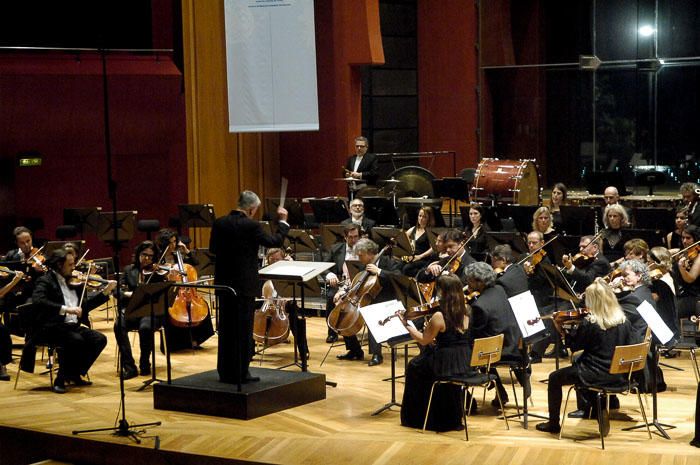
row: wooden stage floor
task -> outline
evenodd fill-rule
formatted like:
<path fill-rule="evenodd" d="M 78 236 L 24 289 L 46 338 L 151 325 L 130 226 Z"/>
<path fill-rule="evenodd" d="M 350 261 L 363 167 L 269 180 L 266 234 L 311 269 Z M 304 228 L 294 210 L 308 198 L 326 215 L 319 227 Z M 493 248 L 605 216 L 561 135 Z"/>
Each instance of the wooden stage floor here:
<path fill-rule="evenodd" d="M 696 384 L 687 354 L 667 361 L 685 371 L 664 370 L 669 390 L 659 395 L 659 417 L 662 422 L 678 426 L 669 432 L 671 441 L 654 434 L 650 441 L 645 430 L 626 432 L 620 429 L 633 424 L 631 418 L 642 420 L 635 398 L 621 398 L 622 410 L 614 415 L 605 451 L 601 451 L 596 422 L 589 420 L 567 420 L 564 439 L 535 431 L 534 424 L 540 420 L 531 417 L 529 430 L 522 429 L 522 422 L 513 420 L 509 432 L 490 406 L 493 392 L 487 394 L 487 407 L 479 406 L 479 413 L 469 419 L 469 442 L 465 442 L 463 432 L 425 433 L 401 427 L 397 407 L 376 416 L 370 414 L 390 400 L 390 383 L 382 380 L 390 375 L 389 355 L 382 366 L 369 368 L 364 362 L 338 362 L 334 356 L 343 352 L 343 346 L 335 347 L 325 364 L 319 368 L 319 364 L 327 348 L 325 322 L 320 318 L 307 319 L 311 355 L 310 370 L 326 373 L 327 379 L 339 383 L 336 388 L 328 387 L 325 400 L 247 421 L 154 410 L 152 388 L 136 392 L 144 378 L 136 378 L 126 382 L 127 419 L 131 424 L 161 421 L 163 426 L 148 429 L 147 436 L 158 435 L 160 451 L 154 452 L 155 438 L 145 438 L 139 447 L 128 439 L 104 433 L 86 434 L 77 439 L 70 432 L 74 430 L 113 426 L 118 419 L 119 397 L 118 379 L 115 369 L 115 344 L 110 323 L 100 319 L 104 312 L 99 312 L 94 326 L 108 336 L 109 344 L 90 373 L 94 386 L 73 389 L 60 396 L 49 391 L 47 376 L 22 374 L 17 390 L 13 390 L 16 365 L 9 365 L 13 382 L 0 382 L 0 465 L 13 465 L 20 454 L 8 454 L 9 450 L 31 448 L 45 459 L 59 459 L 72 463 L 80 462 L 75 458 L 90 454 L 89 463 L 138 463 L 125 457 L 149 457 L 148 463 L 193 463 L 191 454 L 203 456 L 197 463 L 370 464 L 438 463 L 442 465 L 499 463 L 540 465 L 601 463 L 630 464 L 700 464 L 700 450 L 687 445 L 694 435 L 694 423 Z M 178 377 L 215 368 L 217 341 L 215 336 L 198 351 L 173 354 L 173 376 Z M 533 413 L 546 414 L 546 385 L 539 382 L 554 368 L 554 361 L 548 360 L 533 366 Z M 282 344 L 267 351 L 263 366 L 273 368 L 290 363 L 293 355 L 292 344 Z M 164 378 L 164 358 L 158 353 L 159 375 Z M 400 402 L 403 384 L 397 383 L 397 397 Z M 398 361 L 399 373 L 403 371 L 403 356 Z M 651 415 L 651 397 L 646 404 Z M 515 413 L 511 402 L 506 410 Z"/>

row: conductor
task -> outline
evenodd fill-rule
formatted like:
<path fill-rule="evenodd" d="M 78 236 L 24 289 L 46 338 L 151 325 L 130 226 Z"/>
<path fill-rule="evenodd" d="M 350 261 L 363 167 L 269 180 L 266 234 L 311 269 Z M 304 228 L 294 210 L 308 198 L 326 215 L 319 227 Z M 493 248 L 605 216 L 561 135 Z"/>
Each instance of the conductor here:
<path fill-rule="evenodd" d="M 219 295 L 220 310 L 219 319 L 219 339 L 217 368 L 221 382 L 235 384 L 259 381 L 259 378 L 251 376 L 248 369 L 254 350 L 252 335 L 255 298 L 260 290 L 258 271 L 258 246 L 273 247 L 280 247 L 290 227 L 286 220 L 288 216 L 288 211 L 280 206 L 277 210 L 279 220 L 277 233 L 269 235 L 264 232 L 260 223 L 254 219 L 261 202 L 257 194 L 251 191 L 243 191 L 239 197 L 237 207 L 226 216 L 217 219 L 212 226 L 209 250 L 216 255 L 215 274 L 215 284 L 230 286 L 236 291 L 236 297 L 224 292 Z"/>

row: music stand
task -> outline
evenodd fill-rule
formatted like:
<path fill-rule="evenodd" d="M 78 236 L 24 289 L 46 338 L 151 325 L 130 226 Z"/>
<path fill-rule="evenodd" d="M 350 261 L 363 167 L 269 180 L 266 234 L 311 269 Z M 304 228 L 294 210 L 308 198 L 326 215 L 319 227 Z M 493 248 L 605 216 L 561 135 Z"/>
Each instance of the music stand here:
<path fill-rule="evenodd" d="M 321 245 L 324 250 L 329 250 L 334 244 L 346 241 L 345 240 L 344 229 L 344 225 L 340 224 L 321 224 L 320 228 L 321 238 Z"/>
<path fill-rule="evenodd" d="M 532 231 L 533 216 L 535 212 L 539 207 L 526 205 L 497 205 L 497 210 L 501 215 L 503 217 L 511 217 L 515 224 L 516 229 L 521 232 L 526 234 Z"/>
<path fill-rule="evenodd" d="M 350 216 L 344 199 L 337 197 L 319 199 L 313 198 L 308 199 L 313 213 L 315 222 L 320 224 L 327 223 L 340 223 Z"/>
<path fill-rule="evenodd" d="M 132 239 L 134 235 L 136 227 L 136 219 L 137 211 L 119 211 L 115 212 L 100 212 L 98 216 L 97 237 L 104 242 L 113 244 L 115 237 L 118 242 L 126 242 Z M 116 215 L 116 225 L 113 220 Z"/>
<path fill-rule="evenodd" d="M 521 234 L 516 232 L 490 231 L 485 231 L 489 250 L 493 250 L 494 246 L 505 244 L 509 245 L 515 255 L 520 254 L 526 254 L 529 250 Z"/>
<path fill-rule="evenodd" d="M 373 227 L 369 237 L 380 247 L 383 247 L 393 239 L 395 243 L 394 242 L 392 253 L 394 257 L 399 258 L 405 256 L 410 256 L 414 254 L 413 250 L 410 244 L 408 237 L 404 231 L 400 229 L 388 227 Z"/>
<path fill-rule="evenodd" d="M 97 230 L 97 226 L 99 213 L 102 209 L 101 207 L 91 207 L 89 208 L 64 208 L 63 213 L 64 224 L 69 225 L 74 225 L 79 232 L 81 239 L 82 239 L 84 233 L 89 232 L 94 232 Z"/>
<path fill-rule="evenodd" d="M 456 214 L 456 201 L 469 201 L 469 185 L 466 180 L 460 177 L 446 177 L 441 179 L 433 179 L 432 183 L 434 194 L 437 197 L 449 198 L 450 202 L 449 209 L 450 219 L 449 223 L 452 228 L 454 224 L 453 217 L 453 210 Z"/>
<path fill-rule="evenodd" d="M 675 209 L 671 208 L 647 207 L 632 208 L 633 215 L 635 220 L 635 227 L 639 229 L 645 229 L 665 231 L 670 230 L 670 225 L 674 225 L 675 217 Z"/>
<path fill-rule="evenodd" d="M 287 221 L 290 225 L 290 226 L 303 228 L 305 224 L 305 217 L 302 204 L 295 198 L 286 198 L 283 206 L 288 212 L 288 217 Z M 266 218 L 273 219 L 271 218 L 276 218 L 276 212 L 281 200 L 278 196 L 277 198 L 265 198 L 265 206 Z"/>
<path fill-rule="evenodd" d="M 126 328 L 125 320 L 130 319 L 139 319 L 148 315 L 151 320 L 151 327 L 155 332 L 155 317 L 164 317 L 167 313 L 167 309 L 172 305 L 174 298 L 174 294 L 168 292 L 172 285 L 170 282 L 162 282 L 139 285 L 135 290 L 123 314 L 121 323 Z M 145 381 L 138 391 L 143 390 L 156 381 L 161 381 L 156 376 L 155 340 L 152 345 L 153 348 L 151 356 L 152 369 L 151 378 Z M 168 365 L 170 365 L 169 350 L 166 343 L 166 358 Z M 153 340 L 153 331 L 150 336 Z"/>
<path fill-rule="evenodd" d="M 399 219 L 391 198 L 380 196 L 364 196 L 362 198 L 365 209 L 365 215 L 369 218 L 375 220 L 378 225 L 399 225 Z"/>
<path fill-rule="evenodd" d="M 664 235 L 661 231 L 657 230 L 645 229 L 622 229 L 621 232 L 622 232 L 621 239 L 623 243 L 631 239 L 638 238 L 643 240 L 647 243 L 649 247 L 662 246 L 663 242 Z"/>
<path fill-rule="evenodd" d="M 394 274 L 389 276 L 393 288 L 397 297 L 403 304 L 405 308 L 411 308 L 423 304 L 424 302 L 423 294 L 421 293 L 415 278 L 406 276 L 401 274 Z"/>
<path fill-rule="evenodd" d="M 346 260 L 345 263 L 348 270 L 349 278 L 350 280 L 354 279 L 355 275 L 364 269 L 364 265 L 358 260 Z"/>
<path fill-rule="evenodd" d="M 571 302 L 574 306 L 580 304 L 581 300 L 573 289 L 569 282 L 558 267 L 541 261 L 539 264 L 551 286 L 553 291 L 553 299 L 554 311 L 558 311 L 558 299 Z M 561 345 L 561 337 L 557 336 L 555 339 L 555 367 L 559 370 L 559 356 Z"/>
<path fill-rule="evenodd" d="M 211 227 L 216 219 L 213 204 L 182 204 L 178 206 L 178 214 L 180 221 L 181 227 L 192 227 L 194 230 L 194 245 L 196 248 L 197 242 L 197 227 Z"/>
<path fill-rule="evenodd" d="M 45 244 L 44 253 L 45 257 L 49 257 L 55 250 L 64 248 L 66 244 L 71 244 L 75 247 L 77 256 L 76 261 L 84 252 L 86 241 L 84 240 L 77 240 L 75 241 L 50 241 Z"/>
<path fill-rule="evenodd" d="M 573 206 L 561 205 L 560 210 L 562 221 L 562 226 L 563 232 L 568 235 L 576 235 L 581 236 L 591 234 L 596 228 L 596 223 L 598 219 L 602 222 L 602 218 L 597 218 L 599 214 L 599 207 L 595 206 Z"/>
<path fill-rule="evenodd" d="M 312 254 L 318 250 L 314 241 L 305 230 L 297 229 L 292 229 L 288 231 L 285 241 L 292 246 L 294 257 L 298 253 L 312 253 Z"/>

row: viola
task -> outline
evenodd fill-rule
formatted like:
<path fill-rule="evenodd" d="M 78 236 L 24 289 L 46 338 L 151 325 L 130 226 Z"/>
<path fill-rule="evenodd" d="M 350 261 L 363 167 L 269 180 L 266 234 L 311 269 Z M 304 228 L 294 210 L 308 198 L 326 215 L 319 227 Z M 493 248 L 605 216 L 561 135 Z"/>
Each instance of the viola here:
<path fill-rule="evenodd" d="M 279 298 L 275 296 L 274 288 L 271 281 L 266 281 L 263 287 L 263 296 L 265 300 L 260 308 L 255 311 L 254 315 L 253 338 L 256 342 L 263 344 L 264 347 L 269 347 L 287 341 L 290 330 L 290 323 L 285 307 L 287 303 L 287 299 Z"/>
<path fill-rule="evenodd" d="M 44 265 L 46 258 L 41 252 L 45 246 L 43 246 L 40 248 L 32 247 L 29 256 L 25 261 L 29 265 L 43 272 L 45 272 L 49 269 Z"/>
<path fill-rule="evenodd" d="M 355 335 L 361 330 L 364 325 L 364 320 L 359 312 L 359 308 L 370 304 L 374 298 L 378 295 L 381 290 L 381 286 L 378 276 L 373 275 L 367 271 L 364 270 L 356 274 L 349 289 L 330 313 L 328 317 L 327 323 L 330 328 L 339 334 L 346 337 Z M 373 263 L 376 265 L 379 261 L 382 255 L 394 245 L 390 241 L 377 255 Z"/>
<path fill-rule="evenodd" d="M 174 326 L 187 328 L 196 326 L 202 323 L 209 314 L 209 304 L 192 288 L 179 288 L 177 296 L 173 304 L 168 310 L 169 317 L 171 322 Z M 189 283 L 196 282 L 198 277 L 196 269 L 190 265 L 184 263 L 180 251 L 176 249 L 175 253 L 177 260 L 177 273 L 170 272 L 169 276 L 176 282 Z"/>

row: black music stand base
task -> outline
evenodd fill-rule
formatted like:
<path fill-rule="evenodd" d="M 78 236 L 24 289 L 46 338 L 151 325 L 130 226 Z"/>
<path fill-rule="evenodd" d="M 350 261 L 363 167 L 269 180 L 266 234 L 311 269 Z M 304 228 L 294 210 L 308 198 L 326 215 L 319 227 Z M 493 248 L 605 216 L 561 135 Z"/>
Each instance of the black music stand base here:
<path fill-rule="evenodd" d="M 72 434 L 75 435 L 87 433 L 114 431 L 113 436 L 123 437 L 127 437 L 134 441 L 137 444 L 141 444 L 141 437 L 145 431 L 134 430 L 133 428 L 141 428 L 159 426 L 162 424 L 160 421 L 148 423 L 129 425 L 128 421 L 122 418 L 119 422 L 119 426 L 115 427 L 101 428 L 94 429 L 73 431 Z M 159 449 L 160 445 L 160 441 L 158 436 L 151 436 L 155 438 L 155 449 Z"/>
<path fill-rule="evenodd" d="M 397 348 L 392 346 L 391 349 L 391 377 L 389 378 L 391 381 L 391 400 L 383 406 L 378 409 L 371 414 L 371 416 L 376 416 L 383 412 L 391 409 L 392 406 L 401 407 L 401 404 L 396 401 L 396 368 Z M 407 343 L 404 347 L 405 360 L 407 359 L 408 353 L 408 347 Z"/>

